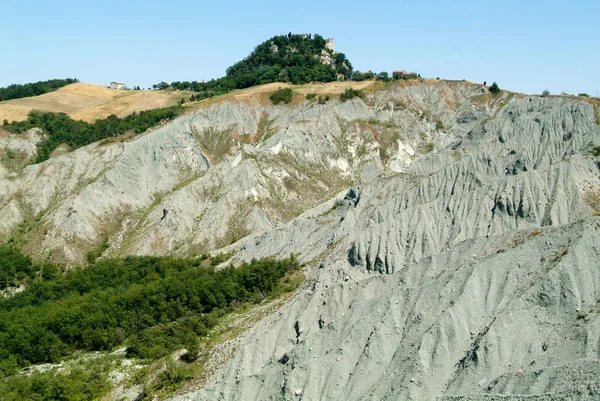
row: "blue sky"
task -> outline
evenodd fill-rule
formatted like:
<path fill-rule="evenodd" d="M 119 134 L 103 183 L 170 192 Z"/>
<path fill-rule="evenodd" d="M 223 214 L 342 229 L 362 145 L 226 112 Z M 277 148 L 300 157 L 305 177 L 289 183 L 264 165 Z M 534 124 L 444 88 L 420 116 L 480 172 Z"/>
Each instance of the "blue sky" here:
<path fill-rule="evenodd" d="M 600 1 L 481 0 L 477 1 L 441 0 L 379 1 L 232 1 L 152 0 L 136 1 L 51 1 L 3 0 L 0 27 L 0 87 L 13 83 L 23 83 L 53 78 L 76 77 L 85 82 L 107 85 L 112 80 L 148 87 L 161 81 L 210 79 L 223 76 L 226 68 L 249 54 L 256 45 L 277 34 L 294 33 L 318 33 L 325 37 L 335 37 L 336 50 L 345 53 L 356 69 L 379 71 L 402 69 L 417 71 L 424 77 L 496 82 L 503 88 L 526 93 L 539 93 L 546 88 L 555 93 L 588 93 L 595 96 L 600 87 L 600 36 L 599 31 Z"/>

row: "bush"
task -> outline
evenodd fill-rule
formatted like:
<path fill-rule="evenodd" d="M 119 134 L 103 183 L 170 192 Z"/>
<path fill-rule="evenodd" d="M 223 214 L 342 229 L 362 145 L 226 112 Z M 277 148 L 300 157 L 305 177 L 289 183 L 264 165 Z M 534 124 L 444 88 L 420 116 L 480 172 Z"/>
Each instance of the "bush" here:
<path fill-rule="evenodd" d="M 489 87 L 489 91 L 494 94 L 496 94 L 500 93 L 501 89 L 499 87 L 496 82 L 492 82 L 494 83 Z"/>
<path fill-rule="evenodd" d="M 550 94 L 549 90 L 544 90 L 541 95 L 543 97 L 548 97 Z"/>
<path fill-rule="evenodd" d="M 585 93 L 579 93 L 578 96 L 583 97 L 589 97 L 589 94 Z"/>
<path fill-rule="evenodd" d="M 306 95 L 306 99 L 308 100 L 312 100 L 312 99 L 316 98 L 317 94 L 315 93 L 310 93 Z"/>
<path fill-rule="evenodd" d="M 376 78 L 385 82 L 389 81 L 390 80 L 389 75 L 389 73 L 385 71 L 378 73 Z"/>
<path fill-rule="evenodd" d="M 340 100 L 344 102 L 345 101 L 351 99 L 355 97 L 362 98 L 360 99 L 364 98 L 364 92 L 361 90 L 356 90 L 351 88 L 347 88 L 340 96 Z"/>
<path fill-rule="evenodd" d="M 77 366 L 66 373 L 55 370 L 28 375 L 26 374 L 13 376 L 0 381 L 0 400 L 39 400 L 90 401 L 98 399 L 109 390 L 110 386 L 106 378 L 106 368 L 95 366 L 90 370 Z"/>
<path fill-rule="evenodd" d="M 272 102 L 272 103 L 276 105 L 282 103 L 290 103 L 293 97 L 292 90 L 289 88 L 283 88 L 285 89 L 280 89 L 269 96 L 269 98 Z"/>

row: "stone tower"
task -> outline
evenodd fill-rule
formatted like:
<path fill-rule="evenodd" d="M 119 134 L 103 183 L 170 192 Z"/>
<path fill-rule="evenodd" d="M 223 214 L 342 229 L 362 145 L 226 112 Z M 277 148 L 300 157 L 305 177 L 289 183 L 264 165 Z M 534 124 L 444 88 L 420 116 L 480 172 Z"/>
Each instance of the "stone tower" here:
<path fill-rule="evenodd" d="M 330 51 L 335 51 L 334 46 L 334 39 L 332 38 L 328 38 L 327 40 L 326 38 L 326 42 L 325 46 L 326 48 L 332 50 Z"/>

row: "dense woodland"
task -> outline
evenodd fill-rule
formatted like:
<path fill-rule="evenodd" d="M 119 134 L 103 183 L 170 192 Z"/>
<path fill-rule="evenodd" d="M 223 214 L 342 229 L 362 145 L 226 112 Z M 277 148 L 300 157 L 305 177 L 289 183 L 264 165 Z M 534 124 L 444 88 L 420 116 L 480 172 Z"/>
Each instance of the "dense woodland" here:
<path fill-rule="evenodd" d="M 293 84 L 299 84 L 311 82 L 329 82 L 337 80 L 339 74 L 345 79 L 351 79 L 352 66 L 343 53 L 333 52 L 325 47 L 326 42 L 324 38 L 319 35 L 300 35 L 291 33 L 287 35 L 276 36 L 257 46 L 250 55 L 227 69 L 224 77 L 206 82 L 174 82 L 170 84 L 164 82 L 154 85 L 155 89 L 174 89 L 196 91 L 191 100 L 199 100 L 226 93 L 235 89 L 242 89 L 261 84 L 276 82 L 289 82 Z M 332 61 L 331 65 L 321 63 L 321 55 L 327 55 Z"/>
<path fill-rule="evenodd" d="M 14 84 L 4 88 L 0 88 L 0 101 L 2 101 L 20 98 L 35 96 L 50 92 L 70 84 L 78 82 L 78 79 L 66 78 L 68 79 L 55 79 L 24 84 Z"/>
<path fill-rule="evenodd" d="M 30 258 L 24 255 L 17 249 L 10 244 L 0 244 L 0 290 L 4 290 L 8 287 L 16 287 L 21 284 L 26 284 L 42 272 L 43 266 L 38 265 L 33 263 Z"/>
<path fill-rule="evenodd" d="M 34 163 L 44 162 L 56 148 L 62 144 L 66 144 L 72 150 L 106 138 L 118 136 L 132 130 L 137 134 L 142 133 L 162 122 L 173 119 L 184 110 L 180 104 L 172 107 L 155 109 L 132 114 L 121 119 L 115 115 L 90 123 L 72 119 L 64 113 L 58 113 L 35 111 L 30 112 L 27 120 L 9 123 L 5 120 L 2 128 L 7 131 L 15 133 L 20 133 L 34 127 L 41 128 L 48 137 L 37 145 L 38 153 Z"/>
<path fill-rule="evenodd" d="M 220 318 L 241 305 L 261 302 L 265 298 L 290 289 L 283 278 L 298 268 L 295 258 L 253 260 L 238 267 L 214 268 L 229 256 L 188 258 L 158 257 L 131 257 L 103 260 L 86 268 L 61 272 L 57 266 L 47 265 L 42 268 L 34 266 L 30 259 L 21 255 L 22 264 L 30 267 L 12 269 L 28 271 L 46 271 L 32 280 L 24 291 L 11 297 L 0 298 L 0 389 L 2 389 L 2 379 L 14 375 L 18 370 L 31 364 L 60 361 L 78 351 L 93 351 L 110 350 L 118 346 L 127 346 L 127 355 L 147 360 L 155 360 L 177 349 L 186 348 L 192 361 L 198 349 L 198 339 L 219 322 Z M 51 377 L 45 377 L 48 392 L 58 385 Z M 10 379 L 11 386 L 31 386 L 30 382 Z M 0 261 L 3 271 L 8 258 L 4 257 Z M 19 251 L 12 248 L 10 252 L 17 256 Z"/>

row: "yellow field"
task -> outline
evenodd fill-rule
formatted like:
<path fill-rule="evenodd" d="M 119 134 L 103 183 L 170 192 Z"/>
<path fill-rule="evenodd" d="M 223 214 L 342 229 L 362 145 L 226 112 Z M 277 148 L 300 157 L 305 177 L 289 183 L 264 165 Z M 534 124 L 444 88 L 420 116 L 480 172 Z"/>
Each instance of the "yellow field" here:
<path fill-rule="evenodd" d="M 90 122 L 101 119 L 113 114 L 123 117 L 131 113 L 174 105 L 182 98 L 189 99 L 191 92 L 181 91 L 137 91 L 111 90 L 104 86 L 82 83 L 75 83 L 43 95 L 0 102 L 0 123 L 5 119 L 9 121 L 21 121 L 26 119 L 28 113 L 32 110 L 63 112 L 73 118 Z M 319 83 L 296 86 L 285 83 L 272 83 L 240 90 L 236 90 L 224 95 L 188 104 L 194 108 L 201 107 L 230 100 L 269 102 L 268 95 L 279 88 L 291 87 L 294 91 L 295 97 L 295 103 L 310 93 L 337 95 L 342 93 L 346 88 L 363 89 L 374 84 L 374 81 L 352 82 L 332 82 L 323 85 Z"/>
<path fill-rule="evenodd" d="M 192 93 L 180 91 L 134 91 L 112 90 L 102 86 L 83 83 L 75 83 L 61 88 L 55 91 L 38 96 L 0 102 L 0 120 L 17 121 L 25 120 L 30 110 L 37 110 L 57 112 L 63 112 L 75 119 L 79 119 L 90 122 L 107 117 L 108 115 L 115 114 L 122 117 L 132 113 L 146 110 L 174 105 L 182 98 L 188 98 Z"/>
<path fill-rule="evenodd" d="M 195 102 L 188 103 L 188 106 L 195 108 L 203 108 L 213 104 L 219 104 L 227 101 L 234 100 L 249 102 L 256 102 L 270 104 L 269 95 L 273 92 L 281 88 L 292 88 L 294 95 L 293 105 L 305 99 L 305 96 L 310 93 L 315 93 L 319 95 L 338 95 L 344 92 L 347 88 L 360 89 L 364 89 L 374 84 L 374 80 L 356 82 L 351 81 L 341 82 L 332 82 L 324 84 L 318 83 L 314 83 L 299 85 L 295 85 L 280 82 L 265 84 L 245 89 L 235 90 L 226 94 Z"/>

